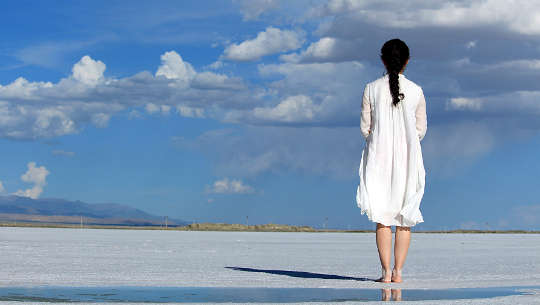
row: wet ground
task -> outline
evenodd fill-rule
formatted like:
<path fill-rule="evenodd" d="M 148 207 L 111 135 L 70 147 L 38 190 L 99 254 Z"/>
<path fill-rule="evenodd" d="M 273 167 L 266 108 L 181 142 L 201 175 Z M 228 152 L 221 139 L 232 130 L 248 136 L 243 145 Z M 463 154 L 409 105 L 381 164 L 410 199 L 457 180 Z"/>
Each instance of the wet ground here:
<path fill-rule="evenodd" d="M 540 304 L 540 234 L 425 234 L 413 232 L 411 245 L 403 273 L 403 283 L 379 283 L 374 281 L 380 274 L 374 233 L 278 233 L 256 232 L 205 232 L 32 228 L 0 228 L 0 304 L 14 304 L 38 302 L 66 302 L 182 303 L 189 302 L 201 304 L 218 303 L 303 303 L 376 304 L 383 300 L 415 301 L 414 304 Z"/>

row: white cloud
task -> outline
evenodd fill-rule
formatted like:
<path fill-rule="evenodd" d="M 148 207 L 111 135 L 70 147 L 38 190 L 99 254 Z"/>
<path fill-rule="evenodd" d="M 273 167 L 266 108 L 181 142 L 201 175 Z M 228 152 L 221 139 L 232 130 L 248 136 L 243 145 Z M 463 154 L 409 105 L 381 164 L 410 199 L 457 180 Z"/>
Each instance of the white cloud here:
<path fill-rule="evenodd" d="M 184 61 L 180 55 L 174 51 L 170 51 L 161 55 L 161 65 L 156 72 L 154 76 L 163 76 L 169 79 L 174 79 L 184 86 L 188 86 L 190 81 L 194 78 L 196 74 L 195 70 L 190 63 Z"/>
<path fill-rule="evenodd" d="M 222 74 L 218 74 L 211 72 L 201 72 L 197 74 L 193 80 L 192 85 L 193 88 L 202 89 L 227 89 L 240 90 L 246 88 L 243 83 L 241 79 L 236 77 L 230 77 L 226 75 Z"/>
<path fill-rule="evenodd" d="M 150 114 L 154 114 L 159 113 L 163 115 L 167 115 L 170 113 L 171 107 L 172 106 L 166 105 L 157 105 L 153 103 L 147 103 L 145 107 L 146 112 Z"/>
<path fill-rule="evenodd" d="M 471 61 L 469 57 L 464 57 L 450 61 L 450 66 L 454 67 L 459 70 L 468 73 L 473 72 L 477 74 L 480 73 L 490 74 L 497 73 L 512 73 L 519 72 L 517 73 L 530 72 L 536 72 L 540 71 L 540 59 L 515 59 L 505 60 L 497 62 L 491 63 L 479 63 Z"/>
<path fill-rule="evenodd" d="M 256 38 L 244 41 L 238 44 L 230 44 L 224 51 L 223 57 L 230 60 L 241 61 L 250 61 L 257 60 L 264 56 L 288 51 L 297 49 L 301 47 L 305 40 L 303 31 L 281 30 L 275 27 L 269 26 L 263 32 L 259 32 Z"/>
<path fill-rule="evenodd" d="M 182 105 L 178 105 L 176 108 L 178 113 L 182 116 L 184 117 L 201 118 L 205 117 L 204 114 L 204 109 L 195 107 L 191 107 Z"/>
<path fill-rule="evenodd" d="M 446 109 L 459 109 L 457 110 L 465 109 L 477 111 L 482 109 L 482 100 L 477 98 L 466 98 L 460 97 L 458 98 L 451 98 L 449 102 L 446 105 Z"/>
<path fill-rule="evenodd" d="M 336 39 L 331 37 L 323 37 L 318 41 L 311 44 L 310 45 L 303 53 L 306 55 L 317 58 L 325 58 L 330 57 L 328 56 L 332 54 L 333 49 L 335 49 L 336 43 Z"/>
<path fill-rule="evenodd" d="M 3 185 L 2 181 L 0 181 L 0 193 L 4 193 L 5 191 L 5 189 Z"/>
<path fill-rule="evenodd" d="M 73 78 L 85 84 L 90 86 L 94 86 L 104 79 L 103 74 L 107 66 L 102 62 L 98 60 L 94 60 L 87 55 L 86 55 L 81 58 L 81 60 L 74 65 L 72 69 L 72 74 Z"/>
<path fill-rule="evenodd" d="M 73 133 L 77 131 L 76 125 L 70 114 L 74 111 L 74 107 L 66 105 L 56 105 L 42 108 L 31 105 L 16 105 L 11 103 L 0 101 L 0 136 L 11 138 L 39 138 L 64 135 Z"/>
<path fill-rule="evenodd" d="M 131 119 L 141 118 L 142 116 L 141 112 L 140 112 L 136 110 L 131 110 L 128 114 L 128 118 Z"/>
<path fill-rule="evenodd" d="M 21 180 L 25 182 L 35 184 L 31 188 L 24 190 L 19 190 L 13 194 L 26 197 L 35 199 L 39 197 L 39 196 L 43 191 L 43 189 L 46 184 L 46 178 L 48 174 L 49 176 L 49 172 L 44 166 L 36 167 L 36 162 L 30 162 L 27 164 L 28 168 L 26 173 L 21 176 Z"/>
<path fill-rule="evenodd" d="M 529 116 L 531 115 L 536 116 L 540 115 L 540 91 L 531 91 L 521 90 L 518 91 L 472 98 L 462 97 L 451 98 L 445 105 L 445 110 L 467 110 L 476 112 L 479 117 L 484 116 L 499 115 L 503 114 L 509 117 L 515 116 L 516 114 Z"/>
<path fill-rule="evenodd" d="M 73 67 L 72 74 L 56 83 L 46 82 L 30 82 L 21 76 L 8 85 L 0 85 L 0 138 L 39 139 L 78 133 L 85 124 L 91 123 L 98 127 L 106 127 L 112 116 L 124 110 L 129 110 L 132 118 L 141 112 L 155 113 L 156 106 L 161 114 L 168 114 L 173 107 L 181 109 L 180 114 L 195 117 L 204 117 L 203 113 L 218 119 L 223 108 L 245 108 L 253 99 L 250 89 L 243 82 L 241 78 L 210 72 L 197 73 L 194 68 L 172 50 L 161 55 L 162 63 L 154 76 L 147 71 L 140 72 L 132 76 L 118 79 L 104 76 L 105 64 L 84 55 Z"/>
<path fill-rule="evenodd" d="M 375 1 L 332 0 L 309 11 L 311 16 L 325 16 L 346 13 L 364 21 L 364 22 L 384 27 L 399 28 L 413 28 L 435 26 L 453 28 L 466 28 L 482 26 L 489 26 L 522 34 L 540 35 L 540 9 L 535 1 L 520 0 L 512 1 L 496 0 L 474 1 L 448 1 L 444 0 L 432 1 L 411 1 L 403 2 L 397 5 L 392 1 Z"/>
<path fill-rule="evenodd" d="M 91 123 L 92 122 L 96 127 L 103 128 L 104 128 L 108 126 L 108 123 L 111 117 L 111 115 L 107 113 L 95 113 L 90 116 Z"/>
<path fill-rule="evenodd" d="M 259 93 L 261 101 L 266 100 L 263 106 L 256 106 L 249 109 L 233 109 L 226 112 L 222 118 L 224 122 L 239 122 L 257 125 L 337 126 L 356 126 L 360 113 L 360 105 L 356 102 L 362 93 L 359 84 L 368 81 L 369 72 L 363 64 L 356 62 L 343 62 L 339 63 L 318 63 L 298 64 L 294 63 L 272 64 L 258 64 L 259 73 L 263 77 L 279 79 L 267 84 L 265 89 Z"/>
<path fill-rule="evenodd" d="M 470 41 L 466 43 L 466 48 L 469 49 L 476 47 L 477 41 Z"/>
<path fill-rule="evenodd" d="M 19 77 L 12 82 L 12 83 L 5 86 L 0 85 L 0 95 L 4 98 L 12 98 L 31 99 L 35 99 L 35 92 L 42 88 L 50 88 L 54 85 L 50 82 L 30 82 L 23 77 Z"/>
<path fill-rule="evenodd" d="M 299 54 L 295 53 L 281 55 L 280 58 L 282 61 L 295 63 L 302 62 L 328 62 L 354 60 L 357 56 L 356 54 L 360 43 L 354 40 L 348 39 L 340 39 L 332 37 L 322 37 L 321 39 L 310 44 L 307 49 L 303 51 Z"/>
<path fill-rule="evenodd" d="M 252 20 L 256 20 L 260 15 L 269 10 L 275 9 L 279 7 L 279 0 L 233 0 L 233 2 L 240 4 L 240 9 L 243 16 L 243 20 L 246 21 Z"/>
<path fill-rule="evenodd" d="M 312 101 L 308 96 L 302 95 L 288 97 L 284 100 L 274 107 L 257 107 L 253 109 L 253 116 L 258 119 L 265 120 L 271 120 L 288 122 L 308 120 L 308 121 L 313 119 L 316 112 L 320 110 L 320 106 L 314 105 Z"/>
<path fill-rule="evenodd" d="M 215 181 L 211 187 L 206 187 L 206 192 L 211 193 L 241 194 L 252 193 L 254 192 L 254 188 L 248 185 L 244 184 L 241 180 L 237 179 L 230 179 L 226 177 L 222 179 Z"/>
<path fill-rule="evenodd" d="M 148 113 L 152 114 L 158 112 L 160 109 L 158 105 L 152 103 L 148 103 L 145 107 L 145 109 Z"/>
<path fill-rule="evenodd" d="M 287 97 L 274 107 L 256 107 L 252 110 L 246 111 L 231 111 L 225 116 L 224 121 L 227 122 L 235 122 L 248 121 L 252 123 L 256 123 L 263 124 L 267 122 L 272 123 L 299 123 L 314 122 L 316 118 L 314 117 L 322 111 L 322 106 L 314 104 L 310 97 L 303 95 L 296 95 Z"/>
<path fill-rule="evenodd" d="M 215 61 L 209 65 L 207 67 L 211 69 L 217 70 L 218 69 L 223 68 L 224 64 L 223 61 L 219 60 L 218 60 L 216 61 Z"/>

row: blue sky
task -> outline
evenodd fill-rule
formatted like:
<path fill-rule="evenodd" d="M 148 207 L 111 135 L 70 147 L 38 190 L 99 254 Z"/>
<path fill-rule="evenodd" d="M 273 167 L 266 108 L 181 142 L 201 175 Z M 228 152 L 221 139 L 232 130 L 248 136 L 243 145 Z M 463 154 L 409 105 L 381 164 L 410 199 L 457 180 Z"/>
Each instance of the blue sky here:
<path fill-rule="evenodd" d="M 362 90 L 365 83 L 381 76 L 384 70 L 377 56 L 384 41 L 399 36 L 411 48 L 411 59 L 405 74 L 425 89 L 429 128 L 422 144 L 427 175 L 425 193 L 421 208 L 425 221 L 414 229 L 540 229 L 539 173 L 540 130 L 540 10 L 527 0 L 517 5 L 502 1 L 298 1 L 254 0 L 246 1 L 160 1 L 156 3 L 141 1 L 19 1 L 6 4 L 0 30 L 3 38 L 0 47 L 0 146 L 2 150 L 0 189 L 2 195 L 17 194 L 37 198 L 52 197 L 96 203 L 113 202 L 130 205 L 152 213 L 192 221 L 243 223 L 278 223 L 321 227 L 328 216 L 328 227 L 370 229 L 374 226 L 355 204 L 357 174 L 363 142 L 359 127 Z"/>

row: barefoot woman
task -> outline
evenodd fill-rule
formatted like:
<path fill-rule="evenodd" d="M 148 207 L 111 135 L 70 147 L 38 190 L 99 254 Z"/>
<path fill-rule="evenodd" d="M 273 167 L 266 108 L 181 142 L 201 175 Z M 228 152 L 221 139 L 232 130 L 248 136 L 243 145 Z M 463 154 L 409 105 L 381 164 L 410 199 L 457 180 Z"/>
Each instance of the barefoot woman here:
<path fill-rule="evenodd" d="M 410 227 L 424 221 L 419 208 L 424 193 L 425 179 L 425 172 L 420 142 L 423 138 L 427 129 L 426 104 L 422 88 L 402 74 L 409 59 L 409 47 L 400 39 L 393 39 L 386 42 L 381 49 L 381 58 L 387 72 L 384 76 L 367 84 L 364 90 L 361 115 L 361 131 L 366 140 L 366 144 L 363 150 L 359 170 L 360 182 L 357 189 L 356 200 L 362 214 L 366 214 L 371 221 L 377 223 L 376 241 L 382 268 L 382 277 L 377 281 L 386 282 L 402 282 L 401 273 L 410 243 Z M 396 226 L 394 250 L 394 266 L 391 270 L 392 226 Z"/>

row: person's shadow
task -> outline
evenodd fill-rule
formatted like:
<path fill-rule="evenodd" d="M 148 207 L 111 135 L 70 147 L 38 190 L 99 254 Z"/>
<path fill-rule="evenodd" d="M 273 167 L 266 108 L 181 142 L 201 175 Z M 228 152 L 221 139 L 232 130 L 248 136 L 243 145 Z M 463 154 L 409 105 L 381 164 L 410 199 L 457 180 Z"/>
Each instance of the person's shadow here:
<path fill-rule="evenodd" d="M 301 271 L 284 270 L 264 269 L 260 269 L 241 267 L 228 267 L 228 266 L 224 268 L 226 268 L 240 271 L 253 272 L 260 272 L 272 274 L 284 275 L 293 277 L 308 278 L 332 279 L 343 280 L 369 281 L 376 281 L 376 279 L 372 279 L 364 277 L 354 277 L 329 274 L 316 273 Z"/>

